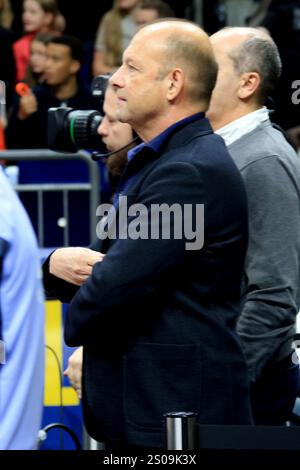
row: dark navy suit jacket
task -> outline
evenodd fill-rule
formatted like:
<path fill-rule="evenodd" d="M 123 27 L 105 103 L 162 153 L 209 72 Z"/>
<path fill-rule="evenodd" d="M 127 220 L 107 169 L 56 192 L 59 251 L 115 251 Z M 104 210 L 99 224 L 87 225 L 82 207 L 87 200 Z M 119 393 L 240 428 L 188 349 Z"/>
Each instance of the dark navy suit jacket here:
<path fill-rule="evenodd" d="M 211 127 L 205 118 L 180 127 L 167 139 L 159 155 L 146 149 L 128 164 L 124 180 L 132 179 L 126 192 L 128 204 L 141 203 L 148 207 L 152 204 L 205 204 L 204 245 L 200 250 L 188 251 L 185 246 L 186 240 L 121 239 L 100 241 L 94 248 L 106 253 L 105 261 L 95 264 L 92 275 L 79 290 L 47 273 L 46 265 L 45 285 L 48 294 L 54 294 L 63 301 L 71 301 L 65 327 L 65 340 L 71 346 L 84 345 L 83 400 L 86 426 L 90 434 L 97 440 L 118 439 L 131 444 L 163 447 L 163 414 L 172 411 L 197 411 L 199 423 L 223 424 L 250 423 L 247 369 L 235 331 L 235 323 L 240 310 L 240 287 L 247 242 L 247 207 L 245 191 L 240 175 L 226 149 L 222 139 L 212 133 Z"/>

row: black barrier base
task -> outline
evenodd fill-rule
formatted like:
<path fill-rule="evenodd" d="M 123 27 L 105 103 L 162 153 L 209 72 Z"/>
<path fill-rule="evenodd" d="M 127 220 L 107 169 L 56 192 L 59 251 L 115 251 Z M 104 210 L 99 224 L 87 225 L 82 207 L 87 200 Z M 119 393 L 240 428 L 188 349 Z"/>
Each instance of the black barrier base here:
<path fill-rule="evenodd" d="M 202 425 L 197 428 L 197 435 L 198 449 L 239 450 L 289 451 L 300 451 L 300 427 L 296 426 L 263 426 L 231 425 Z"/>

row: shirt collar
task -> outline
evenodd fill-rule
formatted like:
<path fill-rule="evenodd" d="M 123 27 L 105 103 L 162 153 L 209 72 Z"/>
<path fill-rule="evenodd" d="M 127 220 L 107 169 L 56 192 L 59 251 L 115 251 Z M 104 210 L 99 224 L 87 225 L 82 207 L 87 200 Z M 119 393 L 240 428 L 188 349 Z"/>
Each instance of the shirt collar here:
<path fill-rule="evenodd" d="M 236 141 L 245 135 L 251 132 L 262 123 L 269 120 L 269 110 L 265 106 L 259 109 L 237 119 L 225 126 L 214 132 L 221 136 L 224 140 L 226 145 L 228 146 Z"/>
<path fill-rule="evenodd" d="M 128 161 L 131 161 L 142 149 L 146 147 L 150 149 L 155 153 L 159 153 L 163 145 L 167 140 L 172 133 L 179 127 L 193 122 L 201 118 L 205 118 L 205 114 L 201 112 L 202 113 L 196 113 L 173 124 L 153 139 L 147 143 L 143 142 L 129 151 L 128 154 Z"/>

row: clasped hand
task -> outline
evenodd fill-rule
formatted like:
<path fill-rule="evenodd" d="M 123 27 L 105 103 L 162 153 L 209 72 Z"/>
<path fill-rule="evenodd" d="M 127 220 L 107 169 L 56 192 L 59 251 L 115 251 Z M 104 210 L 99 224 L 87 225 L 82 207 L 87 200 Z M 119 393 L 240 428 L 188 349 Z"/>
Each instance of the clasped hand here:
<path fill-rule="evenodd" d="M 80 286 L 84 283 L 91 274 L 94 265 L 104 259 L 105 255 L 101 253 L 88 248 L 78 247 L 67 247 L 63 248 L 60 248 L 54 251 L 50 258 L 49 270 L 51 274 L 70 283 Z"/>

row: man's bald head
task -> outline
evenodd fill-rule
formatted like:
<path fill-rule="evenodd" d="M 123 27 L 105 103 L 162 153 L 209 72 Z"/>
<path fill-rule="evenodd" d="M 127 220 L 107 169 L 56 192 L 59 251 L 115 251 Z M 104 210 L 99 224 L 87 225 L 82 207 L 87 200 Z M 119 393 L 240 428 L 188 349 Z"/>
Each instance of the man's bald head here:
<path fill-rule="evenodd" d="M 276 45 L 268 33 L 264 30 L 258 28 L 240 27 L 228 27 L 219 31 L 210 37 L 212 45 L 215 51 L 220 49 L 229 56 L 233 63 L 236 71 L 239 75 L 246 73 L 255 72 L 259 74 L 261 80 L 257 95 L 257 99 L 260 104 L 264 104 L 265 100 L 273 91 L 281 73 L 281 59 Z"/>
<path fill-rule="evenodd" d="M 215 84 L 218 70 L 213 51 L 208 35 L 196 24 L 186 20 L 172 19 L 166 20 L 158 20 L 144 27 L 138 31 L 132 41 L 133 42 L 142 40 L 144 43 L 153 48 L 160 48 L 162 55 L 161 66 L 159 74 L 163 77 L 171 68 L 182 67 L 189 81 L 189 93 L 191 100 L 209 102 L 210 97 Z"/>
<path fill-rule="evenodd" d="M 272 38 L 266 30 L 262 28 L 244 27 L 225 27 L 217 32 L 210 36 L 210 40 L 212 41 L 216 38 L 231 39 L 235 38 L 239 42 L 243 42 L 247 39 L 251 37 L 259 37 L 263 39 L 268 40 L 272 42 Z"/>

